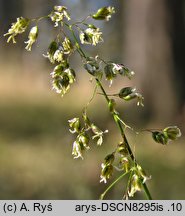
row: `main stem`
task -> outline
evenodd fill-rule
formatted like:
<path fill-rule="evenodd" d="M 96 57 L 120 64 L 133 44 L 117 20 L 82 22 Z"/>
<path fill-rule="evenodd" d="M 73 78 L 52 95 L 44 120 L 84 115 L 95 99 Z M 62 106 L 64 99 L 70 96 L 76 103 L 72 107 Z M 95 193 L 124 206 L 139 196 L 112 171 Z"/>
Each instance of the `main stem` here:
<path fill-rule="evenodd" d="M 113 111 L 115 112 L 111 112 L 112 115 L 120 131 L 124 142 L 127 146 L 128 151 L 131 158 L 134 163 L 137 164 L 134 156 L 129 144 L 124 132 L 122 125 L 122 124 L 119 119 L 120 119 L 117 112 Z M 76 43 L 77 49 L 77 50 L 81 56 L 82 57 L 86 58 L 86 56 L 82 49 L 81 48 L 78 43 L 78 41 L 74 32 L 71 25 L 69 25 L 65 23 L 65 24 L 69 29 L 71 32 Z M 110 100 L 103 87 L 99 79 L 97 78 L 96 77 L 96 82 L 97 84 L 100 88 L 108 104 L 109 104 Z M 147 199 L 152 200 L 151 194 L 150 193 L 147 187 L 146 183 L 143 183 L 142 180 L 141 181 L 143 188 L 144 191 L 146 195 Z"/>
<path fill-rule="evenodd" d="M 112 115 L 116 124 L 118 127 L 121 133 L 121 135 L 125 144 L 126 144 L 129 154 L 132 160 L 135 164 L 137 164 L 136 159 L 133 153 L 129 144 L 126 136 L 124 132 L 124 130 L 122 124 L 119 119 L 120 119 L 118 113 L 115 111 L 110 113 L 112 114 Z M 109 104 L 110 100 L 103 87 L 99 79 L 97 78 L 96 77 L 96 82 L 97 84 L 100 88 L 108 104 Z M 148 200 L 152 200 L 152 197 L 150 193 L 146 184 L 142 182 L 143 189 Z"/>

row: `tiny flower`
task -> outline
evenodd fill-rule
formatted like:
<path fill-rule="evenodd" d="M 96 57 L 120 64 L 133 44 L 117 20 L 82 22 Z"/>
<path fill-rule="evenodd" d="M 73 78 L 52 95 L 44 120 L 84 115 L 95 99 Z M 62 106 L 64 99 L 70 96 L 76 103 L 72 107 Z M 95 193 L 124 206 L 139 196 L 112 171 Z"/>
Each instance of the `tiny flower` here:
<path fill-rule="evenodd" d="M 114 78 L 117 76 L 117 72 L 114 70 L 112 69 L 114 69 L 114 65 L 111 63 L 107 64 L 106 65 L 104 68 L 104 71 L 106 79 L 107 80 L 111 81 L 110 82 L 110 85 L 108 86 L 111 86 Z"/>
<path fill-rule="evenodd" d="M 69 83 L 72 84 L 75 82 L 75 78 L 76 76 L 75 71 L 71 68 L 66 68 L 64 72 L 65 73 L 67 74 L 69 79 Z"/>
<path fill-rule="evenodd" d="M 70 84 L 74 83 L 75 79 L 75 74 L 74 70 L 70 68 L 66 68 L 63 66 L 65 66 L 64 64 L 60 64 L 55 67 L 53 72 L 51 74 L 53 81 L 52 79 L 52 84 L 53 88 L 56 92 L 57 93 L 61 94 L 61 96 L 64 96 L 70 88 Z"/>
<path fill-rule="evenodd" d="M 93 18 L 97 20 L 106 20 L 108 21 L 111 17 L 112 14 L 115 13 L 115 8 L 110 6 L 108 7 L 103 7 L 99 9 L 96 13 L 92 15 L 92 19 Z"/>
<path fill-rule="evenodd" d="M 175 140 L 181 136 L 181 132 L 179 128 L 176 126 L 168 126 L 170 127 L 166 127 L 163 131 L 156 131 L 152 132 L 152 136 L 154 140 L 158 143 L 160 143 L 164 145 L 168 143 L 169 140 Z"/>
<path fill-rule="evenodd" d="M 155 142 L 160 143 L 164 145 L 166 145 L 168 141 L 168 137 L 166 136 L 165 135 L 163 132 L 155 131 L 153 133 L 152 131 L 152 136 Z"/>
<path fill-rule="evenodd" d="M 128 87 L 124 87 L 126 88 L 122 88 L 119 93 L 120 94 L 118 94 L 120 98 L 124 99 L 125 101 L 129 101 L 136 98 L 137 100 L 137 105 L 140 106 L 138 105 L 144 106 L 143 102 L 144 98 L 141 94 L 136 92 L 136 88 Z"/>
<path fill-rule="evenodd" d="M 143 101 L 144 101 L 144 97 L 139 93 L 135 92 L 125 97 L 124 100 L 129 101 L 136 98 L 137 100 L 137 106 L 144 106 Z"/>
<path fill-rule="evenodd" d="M 110 87 L 112 84 L 113 80 L 118 74 L 124 76 L 128 77 L 130 80 L 135 73 L 126 67 L 122 64 L 118 64 L 110 62 L 109 64 L 108 62 L 104 68 L 104 72 L 105 72 L 106 79 L 110 81 Z"/>
<path fill-rule="evenodd" d="M 28 38 L 29 40 L 24 43 L 27 43 L 27 45 L 25 49 L 29 51 L 31 51 L 31 50 L 33 43 L 35 43 L 37 39 L 38 35 L 38 26 L 35 26 L 31 28 Z"/>
<path fill-rule="evenodd" d="M 144 101 L 144 97 L 139 93 L 135 93 L 136 95 L 136 97 L 138 101 L 137 102 L 137 106 L 144 106 L 143 101 Z"/>
<path fill-rule="evenodd" d="M 99 42 L 103 42 L 102 33 L 99 28 L 87 28 L 87 29 L 81 32 L 79 36 L 80 38 L 81 43 L 84 44 L 90 44 L 96 46 Z"/>
<path fill-rule="evenodd" d="M 118 64 L 112 63 L 113 65 L 113 69 L 117 75 L 118 74 L 125 76 L 130 79 L 132 78 L 132 75 L 133 77 L 135 73 L 133 72 L 135 71 L 130 70 L 130 69 L 122 64 Z"/>
<path fill-rule="evenodd" d="M 181 136 L 181 132 L 179 128 L 176 126 L 170 126 L 166 128 L 163 130 L 163 133 L 171 140 L 175 140 Z"/>
<path fill-rule="evenodd" d="M 126 172 L 128 172 L 130 169 L 130 163 L 129 159 L 125 156 L 124 156 L 120 158 L 119 167 Z"/>
<path fill-rule="evenodd" d="M 144 183 L 148 180 L 151 179 L 151 176 L 147 176 L 145 172 L 140 165 L 137 164 L 137 168 L 136 166 L 138 174 L 143 180 L 143 184 Z"/>
<path fill-rule="evenodd" d="M 15 37 L 19 34 L 23 33 L 23 31 L 24 33 L 29 24 L 29 19 L 21 17 L 19 17 L 18 19 L 17 17 L 17 21 L 16 23 L 12 23 L 11 27 L 8 31 L 8 33 L 4 34 L 4 36 L 11 35 L 8 38 L 7 42 L 9 43 L 12 40 L 13 43 L 16 43 Z"/>
<path fill-rule="evenodd" d="M 104 132 L 97 127 L 96 125 L 92 124 L 91 127 L 92 131 L 95 135 L 92 137 L 93 139 L 97 138 L 98 140 L 97 141 L 97 145 L 102 145 L 103 141 L 103 135 L 106 133 L 108 133 L 108 130 L 105 130 Z"/>
<path fill-rule="evenodd" d="M 52 21 L 55 22 L 55 27 L 57 27 L 60 22 L 62 26 L 63 23 L 63 19 L 66 18 L 68 19 L 66 20 L 70 20 L 70 17 L 67 11 L 67 8 L 63 6 L 55 6 L 54 9 L 54 11 L 49 15 Z"/>
<path fill-rule="evenodd" d="M 104 158 L 104 164 L 107 165 L 112 164 L 113 163 L 115 158 L 114 153 L 112 153 L 108 155 Z"/>
<path fill-rule="evenodd" d="M 129 78 L 130 80 L 135 74 L 135 72 L 131 70 L 127 67 L 123 66 L 125 65 L 119 65 L 122 66 L 122 70 L 120 70 L 120 74 Z"/>
<path fill-rule="evenodd" d="M 58 45 L 56 41 L 52 41 L 49 46 L 48 50 L 47 55 L 42 55 L 45 57 L 49 59 L 51 63 L 53 63 L 54 65 L 55 61 L 54 56 L 55 53 L 58 49 Z"/>
<path fill-rule="evenodd" d="M 74 118 L 70 120 L 68 120 L 69 124 L 69 125 L 71 129 L 68 130 L 72 133 L 79 133 L 81 129 L 81 126 L 79 118 Z"/>
<path fill-rule="evenodd" d="M 62 97 L 69 89 L 69 80 L 67 76 L 65 75 L 61 76 L 55 76 L 53 80 L 52 81 L 52 89 L 56 91 L 56 93 L 61 94 Z"/>
<path fill-rule="evenodd" d="M 137 174 L 133 174 L 131 179 L 130 186 L 128 193 L 129 198 L 130 197 L 133 197 L 134 195 L 137 191 L 141 191 L 142 187 L 142 185 L 140 181 L 139 176 Z"/>
<path fill-rule="evenodd" d="M 75 141 L 74 141 L 73 145 L 72 154 L 74 157 L 74 159 L 81 157 L 83 160 L 82 151 L 83 150 L 82 147 L 79 142 Z"/>
<path fill-rule="evenodd" d="M 65 38 L 63 42 L 62 41 L 63 50 L 64 54 L 69 54 L 73 52 L 73 45 L 70 39 L 66 37 Z"/>
<path fill-rule="evenodd" d="M 66 19 L 69 20 L 71 19 L 67 11 L 67 8 L 64 6 L 54 6 L 54 9 L 56 12 L 63 13 L 64 17 L 68 18 Z"/>
<path fill-rule="evenodd" d="M 79 134 L 77 138 L 78 138 L 79 142 L 83 144 L 83 146 L 87 149 L 89 149 L 88 143 L 89 145 L 89 139 L 88 135 L 84 132 L 80 134 Z"/>
<path fill-rule="evenodd" d="M 124 98 L 128 96 L 136 91 L 136 88 L 129 87 L 125 87 L 121 89 L 119 93 L 119 97 L 124 99 Z"/>
<path fill-rule="evenodd" d="M 98 77 L 99 76 L 102 74 L 100 70 L 100 64 L 97 60 L 97 57 L 93 58 L 95 57 L 88 57 L 86 60 L 86 64 L 85 62 L 84 67 L 87 71 L 89 73 L 94 76 Z"/>
<path fill-rule="evenodd" d="M 129 155 L 128 154 L 128 151 L 126 147 L 125 143 L 121 142 L 121 144 L 120 142 L 117 148 L 117 151 L 120 155 L 125 156 Z"/>
<path fill-rule="evenodd" d="M 59 76 L 61 76 L 63 73 L 66 67 L 64 66 L 66 65 L 60 64 L 56 66 L 55 67 L 53 71 L 52 73 L 51 71 L 51 74 L 52 78 L 53 78 L 58 75 Z"/>
<path fill-rule="evenodd" d="M 53 57 L 54 61 L 59 62 L 63 62 L 64 60 L 64 54 L 62 50 L 58 49 L 57 49 L 54 54 Z"/>
<path fill-rule="evenodd" d="M 89 138 L 86 133 L 82 132 L 84 133 L 79 134 L 73 144 L 72 155 L 74 155 L 74 159 L 77 158 L 81 157 L 83 160 L 83 154 L 82 156 L 83 151 L 88 150 L 91 148 L 88 146 L 89 140 Z"/>
<path fill-rule="evenodd" d="M 100 178 L 100 182 L 108 183 L 107 182 L 107 178 L 108 179 L 112 176 L 113 172 L 113 168 L 112 164 L 105 165 L 107 164 L 102 163 L 101 167 L 102 167 Z"/>

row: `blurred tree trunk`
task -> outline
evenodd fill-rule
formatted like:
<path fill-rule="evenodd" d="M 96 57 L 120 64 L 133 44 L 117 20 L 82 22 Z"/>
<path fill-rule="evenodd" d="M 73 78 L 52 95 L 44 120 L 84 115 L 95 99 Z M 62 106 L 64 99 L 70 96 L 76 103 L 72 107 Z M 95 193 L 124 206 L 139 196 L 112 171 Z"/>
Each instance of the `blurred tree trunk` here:
<path fill-rule="evenodd" d="M 171 38 L 169 34 L 170 20 L 170 16 L 166 0 L 144 0 L 140 1 L 134 0 L 130 0 L 125 2 L 123 11 L 124 10 L 126 14 L 124 18 L 125 19 L 125 26 L 124 30 L 125 34 L 125 40 L 123 48 L 124 59 L 136 72 L 136 78 L 144 94 L 146 109 L 149 109 L 150 115 L 158 122 L 169 123 L 175 115 L 176 111 L 176 100 L 172 78 L 173 61 L 172 56 Z"/>
<path fill-rule="evenodd" d="M 175 83 L 176 91 L 178 92 L 177 96 L 179 100 L 178 106 L 179 110 L 178 116 L 179 118 L 179 126 L 181 126 L 182 133 L 184 134 L 185 132 L 185 96 L 184 92 L 185 72 L 184 74 L 185 68 L 184 54 L 185 50 L 185 22 L 184 15 L 185 5 L 185 1 L 183 0 L 174 1 L 172 0 L 168 0 L 167 2 L 168 4 L 172 19 L 172 32 L 171 32 L 173 48 L 174 66 L 174 80 L 178 80 Z"/>
<path fill-rule="evenodd" d="M 179 102 L 180 107 L 182 107 L 185 103 L 184 85 L 185 79 L 185 72 L 184 74 L 185 66 L 184 56 L 185 48 L 185 19 L 184 15 L 185 11 L 185 1 L 183 0 L 173 1 L 175 0 L 166 0 L 168 4 L 171 15 L 172 21 L 172 32 L 171 32 L 173 48 L 174 66 L 174 78 L 179 82 L 176 82 L 176 87 L 179 93 L 178 95 L 180 104 Z"/>

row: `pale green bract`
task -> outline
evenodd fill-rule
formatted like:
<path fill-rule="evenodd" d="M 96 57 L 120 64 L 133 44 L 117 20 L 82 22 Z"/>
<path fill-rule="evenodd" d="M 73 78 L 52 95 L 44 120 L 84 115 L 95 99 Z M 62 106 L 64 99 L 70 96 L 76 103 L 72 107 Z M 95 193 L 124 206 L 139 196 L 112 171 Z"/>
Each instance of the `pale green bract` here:
<path fill-rule="evenodd" d="M 67 8 L 63 6 L 56 6 L 55 5 L 54 10 L 49 16 L 54 23 L 55 23 L 55 27 L 58 27 L 60 22 L 61 25 L 63 25 L 63 21 L 65 17 L 68 21 L 69 20 L 71 19 L 69 13 L 67 12 Z"/>
<path fill-rule="evenodd" d="M 31 51 L 32 45 L 36 42 L 38 35 L 38 26 L 35 26 L 31 28 L 28 38 L 29 40 L 25 42 L 27 45 L 25 49 L 28 51 Z"/>
<path fill-rule="evenodd" d="M 7 41 L 8 43 L 12 40 L 13 43 L 16 43 L 15 37 L 19 34 L 22 34 L 27 28 L 29 24 L 29 19 L 21 17 L 19 17 L 18 19 L 17 17 L 17 21 L 18 22 L 12 23 L 11 28 L 7 31 L 9 32 L 3 35 L 5 36 L 9 36 Z"/>
<path fill-rule="evenodd" d="M 92 19 L 93 18 L 97 20 L 106 20 L 108 21 L 111 17 L 114 12 L 115 14 L 115 8 L 110 6 L 108 7 L 103 7 L 99 9 L 96 13 L 92 15 Z"/>
<path fill-rule="evenodd" d="M 84 44 L 88 44 L 96 46 L 98 43 L 103 42 L 102 33 L 99 28 L 87 28 L 86 30 L 82 31 L 81 32 L 79 36 L 80 38 L 81 43 Z"/>

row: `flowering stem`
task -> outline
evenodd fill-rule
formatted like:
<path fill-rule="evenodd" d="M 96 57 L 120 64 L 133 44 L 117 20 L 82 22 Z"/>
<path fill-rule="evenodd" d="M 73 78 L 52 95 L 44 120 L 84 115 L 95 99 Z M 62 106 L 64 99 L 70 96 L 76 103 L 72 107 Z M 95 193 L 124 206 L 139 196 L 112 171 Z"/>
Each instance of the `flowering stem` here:
<path fill-rule="evenodd" d="M 136 160 L 131 149 L 127 139 L 125 135 L 124 130 L 122 126 L 122 122 L 117 112 L 115 112 L 117 111 L 111 112 L 112 116 L 113 116 L 114 120 L 118 127 L 121 133 L 123 140 L 127 147 L 127 149 L 132 160 L 137 165 Z M 68 25 L 66 22 L 65 24 L 69 29 L 71 32 L 76 43 L 77 50 L 82 58 L 87 58 L 85 54 L 79 45 L 77 38 L 71 25 Z M 101 83 L 99 79 L 97 78 L 95 78 L 97 86 L 99 86 L 108 104 L 109 104 L 110 100 Z M 146 183 L 143 183 L 141 178 L 141 182 L 143 186 L 143 189 L 145 192 L 147 199 L 151 200 L 152 198 L 148 189 Z M 105 193 L 118 181 L 116 181 L 114 182 L 113 182 L 103 194 L 101 197 L 101 198 L 104 197 Z M 120 178 L 116 179 L 119 181 L 124 176 L 125 172 L 124 174 L 120 176 Z"/>
<path fill-rule="evenodd" d="M 122 126 L 122 124 L 120 120 L 120 118 L 117 112 L 115 111 L 111 113 L 113 117 L 115 122 L 119 129 L 121 133 L 121 135 L 125 144 L 126 144 L 127 148 L 127 149 L 132 160 L 135 164 L 137 164 L 136 159 L 131 149 L 126 136 L 124 132 L 124 130 Z M 110 101 L 110 100 L 103 87 L 99 79 L 97 77 L 96 80 L 98 86 L 99 86 L 108 104 Z M 141 178 L 141 180 L 140 180 L 143 186 L 143 189 L 147 198 L 147 199 L 152 200 L 152 197 L 150 193 L 146 184 L 147 183 L 143 183 Z"/>
<path fill-rule="evenodd" d="M 72 34 L 76 44 L 77 50 L 79 52 L 80 56 L 86 58 L 86 55 L 85 54 L 81 48 L 78 42 L 78 40 L 76 36 L 72 27 L 72 25 L 68 25 L 67 23 L 64 24 L 68 27 Z"/>
<path fill-rule="evenodd" d="M 109 190 L 119 181 L 131 171 L 127 171 L 129 172 L 126 172 L 119 176 L 107 189 L 101 194 L 100 199 L 101 200 L 105 199 L 104 198 L 104 197 Z"/>

